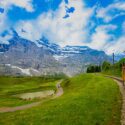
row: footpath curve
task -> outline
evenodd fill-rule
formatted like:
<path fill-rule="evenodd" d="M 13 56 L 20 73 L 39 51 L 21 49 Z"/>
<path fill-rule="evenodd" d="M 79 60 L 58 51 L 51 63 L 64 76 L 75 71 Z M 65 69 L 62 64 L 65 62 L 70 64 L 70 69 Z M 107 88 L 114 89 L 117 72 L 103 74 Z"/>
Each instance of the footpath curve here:
<path fill-rule="evenodd" d="M 121 115 L 121 125 L 125 125 L 125 85 L 123 84 L 123 80 L 117 77 L 109 76 L 105 76 L 113 79 L 114 79 L 114 81 L 118 84 L 122 97 L 122 102 Z"/>
<path fill-rule="evenodd" d="M 40 104 L 44 103 L 46 101 L 38 101 L 40 102 L 36 102 L 29 104 L 20 106 L 12 107 L 6 107 L 0 108 L 0 113 L 13 112 L 21 110 L 23 110 L 37 106 Z M 63 93 L 63 89 L 60 84 L 61 84 L 62 80 L 60 80 L 56 85 L 57 90 L 54 96 L 51 98 L 49 99 L 54 99 L 60 97 Z M 48 101 L 48 100 L 47 99 L 47 101 Z"/>

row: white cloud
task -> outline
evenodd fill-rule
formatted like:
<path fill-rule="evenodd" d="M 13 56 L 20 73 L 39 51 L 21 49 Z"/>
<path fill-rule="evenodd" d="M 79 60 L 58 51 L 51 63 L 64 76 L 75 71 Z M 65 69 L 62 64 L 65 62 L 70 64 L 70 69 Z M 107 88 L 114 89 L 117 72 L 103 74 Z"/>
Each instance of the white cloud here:
<path fill-rule="evenodd" d="M 118 54 L 121 53 L 123 53 L 125 50 L 125 36 L 120 37 L 117 41 L 112 42 L 108 47 L 107 45 L 108 48 L 106 52 L 108 53 L 106 54 L 110 54 L 114 52 Z"/>
<path fill-rule="evenodd" d="M 122 30 L 125 35 L 125 20 L 122 25 Z"/>
<path fill-rule="evenodd" d="M 124 38 L 125 30 L 125 24 L 124 22 L 122 26 L 123 28 L 123 33 L 121 37 L 117 39 L 115 37 L 110 31 L 116 30 L 118 26 L 108 24 L 106 25 L 99 25 L 94 23 L 93 20 L 90 19 L 93 15 L 96 7 L 90 8 L 85 7 L 83 0 L 70 0 L 68 6 L 72 7 L 72 5 L 75 9 L 74 13 L 71 13 L 69 18 L 63 19 L 63 18 L 65 14 L 65 4 L 66 3 L 62 2 L 59 7 L 56 11 L 51 11 L 43 13 L 36 19 L 32 20 L 24 21 L 23 20 L 19 22 L 15 25 L 15 28 L 19 35 L 25 38 L 35 42 L 41 38 L 43 34 L 44 35 L 49 38 L 50 42 L 58 42 L 56 43 L 62 46 L 69 45 L 86 45 L 92 48 L 100 50 L 104 50 L 107 54 L 112 54 L 113 50 L 118 53 L 118 52 L 122 52 L 125 48 L 125 36 Z M 107 22 L 108 22 L 120 15 L 124 14 L 125 8 L 125 2 L 119 2 L 112 4 L 105 8 L 100 8 L 98 11 L 97 17 L 105 19 L 103 20 Z M 32 4 L 32 0 L 2 0 L 2 3 L 0 0 L 0 4 L 10 9 L 12 5 L 14 5 L 25 9 L 29 12 L 35 11 Z M 6 17 L 7 9 L 4 14 L 0 14 L 0 33 L 6 29 L 8 24 L 7 19 L 7 15 Z M 7 39 L 11 38 L 11 34 L 10 34 L 4 38 L 0 37 L 1 42 L 7 43 Z M 90 37 L 89 34 L 91 27 L 95 27 L 96 24 L 98 26 L 95 29 L 95 31 Z M 123 10 L 123 11 L 119 13 L 115 13 L 112 16 L 109 12 L 113 10 Z M 89 44 L 88 42 L 88 37 L 90 40 Z"/>
<path fill-rule="evenodd" d="M 122 25 L 122 30 L 121 28 L 122 31 L 121 36 L 118 38 L 117 38 L 113 41 L 107 44 L 107 51 L 106 49 L 107 54 L 110 54 L 114 52 L 117 54 L 122 53 L 125 51 L 125 21 Z"/>
<path fill-rule="evenodd" d="M 125 33 L 124 29 L 125 27 L 125 23 L 123 23 L 122 27 L 123 33 L 119 38 L 115 38 L 117 37 L 109 32 L 116 30 L 117 30 L 117 26 L 115 25 L 103 25 L 99 26 L 95 29 L 95 33 L 93 33 L 93 35 L 91 37 L 91 42 L 86 45 L 94 49 L 101 50 L 105 51 L 108 55 L 111 55 L 113 52 L 117 54 L 122 53 L 125 51 Z"/>
<path fill-rule="evenodd" d="M 7 14 L 9 10 L 10 10 L 13 5 L 18 7 L 23 8 L 27 11 L 30 12 L 34 11 L 33 5 L 32 4 L 32 0 L 0 0 L 0 8 L 1 6 L 4 10 L 4 13 L 0 13 L 0 34 L 4 31 L 10 28 L 10 20 L 9 22 Z M 10 37 L 10 35 L 7 36 L 3 38 L 4 37 L 0 37 L 0 43 L 9 43 L 7 41 Z"/>
<path fill-rule="evenodd" d="M 6 30 L 7 25 L 6 27 L 6 22 L 7 18 L 5 14 L 0 14 L 0 34 L 5 28 Z"/>
<path fill-rule="evenodd" d="M 107 54 L 111 54 L 112 50 L 112 49 L 116 48 L 115 46 L 113 47 L 111 46 L 115 44 L 114 40 L 116 39 L 114 35 L 111 33 L 109 32 L 116 30 L 117 28 L 117 26 L 113 25 L 110 24 L 97 26 L 94 33 L 90 36 L 89 35 L 89 31 L 90 25 L 89 27 L 87 26 L 91 23 L 93 23 L 90 19 L 94 12 L 95 8 L 86 8 L 83 3 L 82 0 L 77 1 L 73 0 L 72 2 L 69 2 L 69 6 L 71 6 L 75 7 L 75 12 L 72 14 L 71 14 L 69 18 L 65 19 L 63 19 L 63 17 L 65 14 L 65 6 L 63 2 L 59 7 L 60 8 L 53 12 L 53 11 L 41 14 L 36 20 L 24 21 L 19 22 L 16 26 L 16 29 L 20 36 L 21 36 L 30 40 L 35 41 L 41 38 L 42 35 L 44 35 L 49 38 L 50 41 L 55 42 L 62 46 L 69 45 L 86 45 L 94 49 L 100 50 L 104 50 Z M 89 36 L 91 40 L 88 44 L 87 42 Z M 120 40 L 116 42 L 118 43 L 116 44 L 121 43 Z M 26 32 L 22 32 L 22 28 L 24 31 Z M 118 51 L 118 49 L 115 50 Z"/>
<path fill-rule="evenodd" d="M 89 19 L 93 14 L 93 12 L 94 8 L 86 8 L 82 0 L 73 0 L 67 5 L 75 7 L 75 12 L 72 14 L 70 14 L 70 17 L 66 19 L 63 19 L 63 18 L 65 14 L 65 4 L 66 3 L 62 2 L 59 7 L 56 11 L 52 11 L 42 14 L 35 20 L 24 22 L 23 21 L 19 23 L 16 27 L 17 31 L 21 34 L 18 35 L 20 35 L 31 40 L 39 40 L 44 33 L 51 41 L 56 42 L 62 46 L 64 46 L 68 44 L 73 45 L 79 45 L 83 44 L 84 41 L 86 41 L 88 30 L 86 27 L 87 27 L 89 23 Z M 21 31 L 22 27 L 26 32 L 27 33 L 22 33 Z"/>
<path fill-rule="evenodd" d="M 22 8 L 23 8 L 27 11 L 29 12 L 33 12 L 34 10 L 32 3 L 32 0 L 0 0 L 0 6 L 8 10 L 9 9 L 10 9 L 12 5 Z"/>
<path fill-rule="evenodd" d="M 111 31 L 112 31 L 116 29 L 118 27 L 114 25 L 100 25 L 102 26 L 98 26 L 95 30 L 95 34 L 94 32 L 93 35 L 91 37 L 91 41 L 92 42 L 88 43 L 88 47 L 89 46 L 92 48 L 100 50 L 104 50 L 107 49 L 106 46 L 113 38 L 114 40 L 114 36 L 108 32 Z"/>
<path fill-rule="evenodd" d="M 0 36 L 0 43 L 3 44 L 9 44 L 8 40 L 10 40 L 11 39 L 13 35 L 12 31 L 9 32 L 8 30 L 7 36 L 6 34 L 3 38 L 3 36 Z"/>
<path fill-rule="evenodd" d="M 119 16 L 125 15 L 125 2 L 116 2 L 112 4 L 111 4 L 108 6 L 104 8 L 101 8 L 97 10 L 97 18 L 101 18 L 104 19 L 105 22 L 109 22 L 113 19 L 118 17 Z"/>
<path fill-rule="evenodd" d="M 1 37 L 0 35 L 0 43 L 3 44 L 9 44 L 8 40 L 12 38 L 12 36 L 10 35 L 5 36 L 7 37 Z"/>
<path fill-rule="evenodd" d="M 16 27 L 16 31 L 17 31 L 19 35 L 32 41 L 36 41 L 39 37 L 40 38 L 41 33 L 38 29 L 40 28 L 37 28 L 37 24 L 34 23 L 36 22 L 28 21 L 22 21 L 18 24 L 20 25 Z M 21 31 L 24 30 L 24 32 Z"/>

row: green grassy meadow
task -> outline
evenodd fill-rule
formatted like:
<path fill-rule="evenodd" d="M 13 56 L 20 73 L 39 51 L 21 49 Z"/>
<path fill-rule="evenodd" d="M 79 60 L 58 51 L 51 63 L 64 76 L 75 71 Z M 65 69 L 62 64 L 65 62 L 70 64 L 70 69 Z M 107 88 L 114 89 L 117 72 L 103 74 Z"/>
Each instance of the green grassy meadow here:
<path fill-rule="evenodd" d="M 102 73 L 107 75 L 119 77 L 121 78 L 122 76 L 122 71 L 119 69 L 114 69 L 116 68 L 108 70 L 107 71 L 103 71 Z"/>
<path fill-rule="evenodd" d="M 43 103 L 38 106 L 28 109 L 20 111 L 18 111 L 10 113 L 1 113 L 0 116 L 0 125 L 120 125 L 121 107 L 121 95 L 118 87 L 116 83 L 112 80 L 108 78 L 103 77 L 102 75 L 96 74 L 82 74 L 74 77 L 65 79 L 61 84 L 64 90 L 64 94 L 60 97 L 52 100 L 49 100 Z M 50 79 L 43 80 L 43 78 L 16 78 L 10 77 L 6 78 L 1 76 L 0 81 L 0 107 L 20 105 L 31 102 L 15 99 L 12 98 L 11 95 L 18 93 L 33 91 L 35 91 L 52 88 L 55 89 L 56 80 Z"/>
<path fill-rule="evenodd" d="M 0 107 L 11 107 L 18 106 L 31 103 L 39 100 L 32 100 L 26 101 L 22 100 L 19 98 L 12 96 L 14 95 L 24 93 L 30 92 L 34 92 L 46 90 L 55 90 L 56 88 L 55 86 L 57 82 L 57 80 L 52 78 L 35 77 L 0 77 Z"/>

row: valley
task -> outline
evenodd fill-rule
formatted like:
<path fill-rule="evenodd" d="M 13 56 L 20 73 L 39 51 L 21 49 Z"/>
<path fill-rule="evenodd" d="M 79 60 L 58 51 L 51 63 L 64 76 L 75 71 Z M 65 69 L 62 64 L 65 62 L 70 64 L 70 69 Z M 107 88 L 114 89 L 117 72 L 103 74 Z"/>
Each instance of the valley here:
<path fill-rule="evenodd" d="M 99 124 L 103 125 L 111 124 L 116 125 L 120 125 L 120 121 L 121 97 L 120 91 L 117 85 L 113 80 L 109 78 L 105 78 L 105 77 L 99 74 L 98 75 L 94 74 L 83 74 L 70 78 L 65 78 L 61 83 L 64 92 L 59 98 L 49 99 L 52 97 L 43 98 L 39 98 L 27 100 L 24 100 L 12 95 L 15 95 L 23 93 L 36 92 L 48 90 L 56 90 L 56 83 L 60 80 L 55 78 L 29 77 L 1 77 L 0 82 L 0 108 L 23 106 L 29 104 L 40 102 L 43 102 L 27 109 L 18 110 L 13 112 L 4 113 L 0 113 L 0 125 L 20 125 L 24 124 L 43 125 L 59 125 L 63 124 L 68 125 L 72 125 L 70 124 L 77 125 L 81 124 L 88 125 L 94 125 Z"/>
<path fill-rule="evenodd" d="M 125 125 L 125 0 L 0 0 L 0 125 Z"/>

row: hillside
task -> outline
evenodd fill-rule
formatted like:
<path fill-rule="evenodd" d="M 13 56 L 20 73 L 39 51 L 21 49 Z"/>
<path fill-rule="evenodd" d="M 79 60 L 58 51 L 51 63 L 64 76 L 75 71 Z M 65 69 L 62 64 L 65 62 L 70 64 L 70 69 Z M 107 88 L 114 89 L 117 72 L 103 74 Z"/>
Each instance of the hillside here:
<path fill-rule="evenodd" d="M 60 97 L 56 99 L 52 100 L 50 100 L 30 109 L 15 112 L 11 113 L 4 113 L 0 114 L 0 124 L 3 125 L 23 125 L 21 124 L 44 125 L 120 125 L 120 117 L 121 97 L 119 89 L 116 83 L 112 80 L 108 78 L 104 78 L 104 77 L 100 75 L 90 74 L 82 74 L 63 81 L 62 86 L 64 90 L 64 94 Z M 0 84 L 0 89 L 1 87 L 2 92 L 6 92 L 7 87 L 6 89 L 7 80 L 10 80 L 2 78 L 2 83 L 6 83 L 4 84 Z M 16 83 L 12 82 L 10 84 L 12 86 L 16 85 L 17 90 L 21 88 L 17 85 L 18 81 L 18 79 L 16 79 Z M 23 84 L 23 88 L 21 89 L 25 89 L 26 86 L 27 88 L 26 78 L 25 81 L 26 84 Z M 33 79 L 32 88 L 35 84 L 35 82 Z M 0 107 L 5 107 L 5 106 L 4 102 Z M 41 85 L 37 82 L 40 80 L 36 80 L 38 85 Z M 44 86 L 49 85 L 44 83 L 43 83 Z M 31 103 L 32 102 L 26 101 L 25 100 L 25 104 L 27 102 Z M 52 86 L 56 83 L 51 83 Z M 10 102 L 12 101 L 8 99 L 9 103 Z M 19 80 L 21 82 L 22 77 Z M 14 93 L 14 88 L 13 90 L 13 95 Z M 6 100 L 7 102 L 7 97 Z M 12 81 L 12 77 L 11 80 Z"/>
<path fill-rule="evenodd" d="M 121 58 L 120 60 L 114 63 L 114 65 L 109 62 L 104 61 L 102 65 L 102 73 L 105 74 L 119 77 L 122 77 L 122 67 L 125 63 L 125 58 Z"/>

